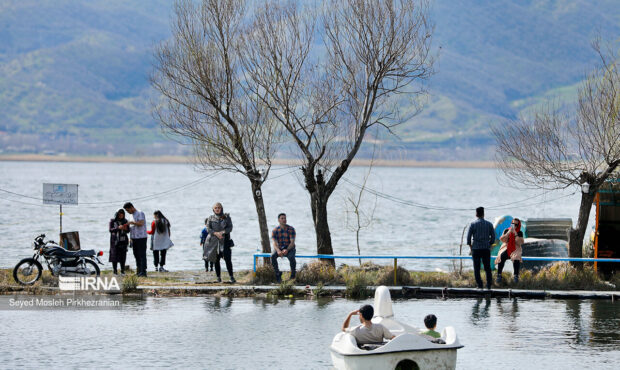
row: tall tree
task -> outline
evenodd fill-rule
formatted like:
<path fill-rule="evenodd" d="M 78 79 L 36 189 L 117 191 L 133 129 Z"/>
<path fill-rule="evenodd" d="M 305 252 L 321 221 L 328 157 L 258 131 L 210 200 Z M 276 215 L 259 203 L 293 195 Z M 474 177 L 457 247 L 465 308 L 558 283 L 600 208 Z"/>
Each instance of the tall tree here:
<path fill-rule="evenodd" d="M 381 126 L 388 130 L 402 122 L 397 105 L 416 106 L 417 98 L 425 91 L 420 83 L 431 77 L 433 61 L 430 50 L 433 27 L 428 18 L 428 2 L 424 0 L 343 0 L 326 2 L 322 10 L 299 9 L 294 2 L 269 3 L 257 19 L 256 32 L 248 37 L 251 51 L 244 63 L 257 87 L 256 93 L 261 97 L 296 147 L 303 164 L 301 168 L 306 189 L 309 193 L 319 254 L 333 254 L 327 211 L 328 200 L 359 150 L 370 127 Z M 315 46 L 326 55 L 310 59 L 310 50 Z M 314 35 L 319 35 L 324 45 L 315 42 Z"/>
<path fill-rule="evenodd" d="M 278 130 L 272 115 L 266 108 L 252 86 L 252 81 L 245 78 L 245 70 L 240 62 L 248 51 L 241 46 L 244 33 L 251 33 L 252 22 L 246 15 L 245 1 L 235 0 L 204 0 L 200 3 L 188 0 L 175 2 L 171 39 L 161 44 L 155 51 L 155 71 L 152 77 L 152 85 L 161 93 L 162 99 L 156 107 L 156 117 L 166 131 L 190 140 L 193 145 L 195 163 L 203 169 L 219 169 L 243 174 L 250 182 L 259 223 L 262 251 L 270 254 L 270 244 L 261 186 L 267 179 L 278 140 Z"/>
<path fill-rule="evenodd" d="M 595 195 L 599 188 L 620 165 L 620 74 L 617 63 L 618 59 L 614 52 L 603 52 L 599 42 L 595 41 L 592 45 L 600 58 L 601 64 L 588 76 L 579 89 L 577 106 L 575 114 L 562 113 L 553 106 L 540 109 L 530 117 L 522 117 L 502 127 L 495 127 L 493 131 L 497 141 L 497 153 L 498 163 L 508 177 L 529 187 L 562 189 L 576 186 L 581 188 L 581 200 L 576 226 L 569 231 L 569 256 L 581 258 L 583 241 Z"/>

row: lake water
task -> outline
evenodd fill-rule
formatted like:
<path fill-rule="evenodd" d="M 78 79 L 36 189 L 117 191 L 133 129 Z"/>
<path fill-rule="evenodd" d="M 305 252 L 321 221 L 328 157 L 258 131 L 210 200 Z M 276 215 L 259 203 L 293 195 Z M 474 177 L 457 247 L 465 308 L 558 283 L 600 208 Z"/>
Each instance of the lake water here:
<path fill-rule="evenodd" d="M 0 358 L 3 368 L 126 368 L 149 367 L 232 369 L 318 369 L 331 367 L 329 346 L 349 311 L 372 301 L 320 300 L 279 300 L 202 297 L 148 298 L 141 300 L 125 300 L 121 310 L 84 311 L 66 310 L 12 311 L 0 310 Z M 454 326 L 464 347 L 458 351 L 457 369 L 616 369 L 620 360 L 620 318 L 618 314 L 618 302 L 603 301 L 490 299 L 442 299 L 404 300 L 393 302 L 396 319 L 420 327 L 425 314 L 434 313 L 438 318 L 438 328 Z M 0 296 L 0 305 L 6 307 L 9 296 Z"/>
<path fill-rule="evenodd" d="M 26 198 L 0 191 L 0 202 L 3 216 L 0 220 L 0 267 L 13 267 L 20 258 L 30 256 L 32 239 L 42 232 L 57 241 L 59 226 L 58 206 L 42 205 L 42 183 L 60 183 L 79 184 L 79 206 L 63 206 L 63 231 L 79 231 L 82 249 L 104 249 L 106 262 L 109 245 L 108 221 L 127 199 L 144 212 L 150 225 L 154 210 L 160 209 L 171 221 L 174 246 L 168 254 L 168 270 L 201 269 L 202 265 L 199 235 L 214 202 L 220 201 L 231 215 L 234 225 L 232 237 L 236 245 L 233 251 L 233 262 L 236 268 L 252 268 L 252 254 L 260 247 L 257 218 L 247 179 L 239 174 L 196 171 L 190 164 L 158 164 L 15 162 L 0 161 L 0 189 L 32 197 Z M 487 210 L 487 220 L 507 214 L 519 217 L 569 217 L 575 220 L 579 206 L 579 193 L 567 196 L 574 191 L 544 193 L 540 191 L 520 190 L 505 185 L 499 170 L 491 169 L 374 167 L 368 181 L 369 188 L 399 199 L 439 209 L 426 209 L 367 195 L 361 206 L 367 213 L 374 209 L 371 226 L 360 231 L 361 254 L 440 255 L 457 255 L 463 229 L 474 217 L 474 208 L 480 205 L 494 208 Z M 287 212 L 289 223 L 297 229 L 297 254 L 316 254 L 316 245 L 308 196 L 295 167 L 274 167 L 264 190 L 269 228 L 277 226 L 277 213 Z M 355 233 L 347 228 L 346 197 L 357 188 L 343 181 L 329 202 L 329 219 L 335 254 L 356 254 Z M 406 267 L 422 270 L 449 269 L 451 261 L 426 261 L 422 262 L 398 262 Z M 352 167 L 345 177 L 355 183 L 361 183 L 367 169 L 362 167 Z M 129 264 L 135 265 L 130 251 Z"/>

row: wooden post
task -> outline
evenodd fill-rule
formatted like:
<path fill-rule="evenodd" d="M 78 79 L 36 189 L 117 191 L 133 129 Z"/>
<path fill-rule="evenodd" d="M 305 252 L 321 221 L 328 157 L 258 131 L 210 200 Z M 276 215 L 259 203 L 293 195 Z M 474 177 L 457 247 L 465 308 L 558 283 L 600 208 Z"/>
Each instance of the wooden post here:
<path fill-rule="evenodd" d="M 597 192 L 596 197 L 596 208 L 595 225 L 594 246 L 594 258 L 597 259 L 598 257 L 598 246 L 599 224 L 600 202 L 600 194 L 601 193 Z M 597 263 L 595 260 L 594 264 L 594 268 L 596 272 L 597 270 Z"/>
<path fill-rule="evenodd" d="M 63 216 L 62 209 L 62 204 L 60 204 L 60 214 L 59 212 L 60 220 L 60 232 L 62 235 L 62 214 Z"/>
<path fill-rule="evenodd" d="M 394 258 L 394 285 L 397 285 L 397 258 Z"/>

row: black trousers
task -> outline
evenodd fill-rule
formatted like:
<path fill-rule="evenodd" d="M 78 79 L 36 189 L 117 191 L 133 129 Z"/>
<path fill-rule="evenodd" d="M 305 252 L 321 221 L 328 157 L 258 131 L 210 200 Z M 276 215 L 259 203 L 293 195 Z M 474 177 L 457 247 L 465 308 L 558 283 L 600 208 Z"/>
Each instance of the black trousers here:
<path fill-rule="evenodd" d="M 231 249 L 228 247 L 224 247 L 224 248 L 223 252 L 219 253 L 218 252 L 217 258 L 215 264 L 215 268 L 216 274 L 218 278 L 221 277 L 221 273 L 220 260 L 222 257 L 225 261 L 226 267 L 229 275 L 232 279 L 233 275 L 233 269 L 231 257 Z"/>
<path fill-rule="evenodd" d="M 165 250 L 153 250 L 154 262 L 155 268 L 159 265 L 163 267 L 166 263 L 166 259 L 167 249 L 163 249 Z"/>
<path fill-rule="evenodd" d="M 500 262 L 498 265 L 498 275 L 499 277 L 502 273 L 505 263 L 509 258 L 507 251 L 504 251 L 500 256 Z M 521 261 L 517 260 L 513 262 L 514 276 L 518 277 L 519 275 L 520 266 L 520 262 Z"/>
<path fill-rule="evenodd" d="M 213 262 L 206 260 L 204 261 L 205 265 L 205 271 L 209 271 L 209 266 L 212 272 L 214 268 L 214 262 Z"/>
<path fill-rule="evenodd" d="M 288 258 L 290 266 L 291 274 L 291 276 L 295 276 L 296 272 L 296 261 L 295 257 L 296 253 L 296 249 L 294 247 L 293 249 L 289 251 L 285 257 Z M 278 263 L 278 257 L 277 251 L 273 251 L 275 252 L 271 255 L 271 259 L 272 265 L 276 274 L 280 273 Z"/>
<path fill-rule="evenodd" d="M 141 275 L 146 276 L 147 262 L 146 256 L 147 244 L 147 238 L 141 238 L 139 239 L 132 239 L 133 251 L 134 256 L 136 260 L 136 269 L 137 275 Z"/>
<path fill-rule="evenodd" d="M 480 265 L 482 261 L 484 267 L 486 275 L 487 288 L 491 289 L 492 281 L 492 275 L 490 263 L 490 249 L 484 248 L 486 249 L 472 249 L 472 255 L 474 267 L 474 273 L 476 281 L 478 288 L 482 288 L 483 285 L 480 273 Z"/>

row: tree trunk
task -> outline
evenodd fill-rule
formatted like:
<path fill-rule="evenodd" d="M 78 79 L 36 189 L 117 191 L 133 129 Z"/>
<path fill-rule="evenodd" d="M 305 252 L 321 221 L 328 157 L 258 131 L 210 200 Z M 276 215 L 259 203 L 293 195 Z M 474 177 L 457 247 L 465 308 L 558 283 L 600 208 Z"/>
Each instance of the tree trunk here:
<path fill-rule="evenodd" d="M 266 214 L 263 199 L 261 186 L 261 182 L 257 181 L 249 180 L 251 181 L 253 197 L 257 213 L 258 219 L 261 238 L 261 245 L 263 253 L 271 253 L 269 234 L 267 224 Z M 263 257 L 264 264 L 268 265 L 271 263 L 269 257 Z"/>
<path fill-rule="evenodd" d="M 574 258 L 581 258 L 582 254 L 583 242 L 586 231 L 590 213 L 595 195 L 597 189 L 591 189 L 590 193 L 582 193 L 581 201 L 578 218 L 575 228 L 571 228 L 569 235 L 569 257 Z M 573 263 L 571 264 L 577 267 L 581 267 L 583 263 Z"/>
<path fill-rule="evenodd" d="M 323 194 L 317 192 L 311 193 L 311 205 L 317 241 L 317 254 L 333 254 L 333 250 L 331 240 L 331 236 L 327 219 L 327 202 L 328 198 Z M 335 267 L 335 263 L 334 259 L 323 259 L 322 262 L 329 264 Z"/>

